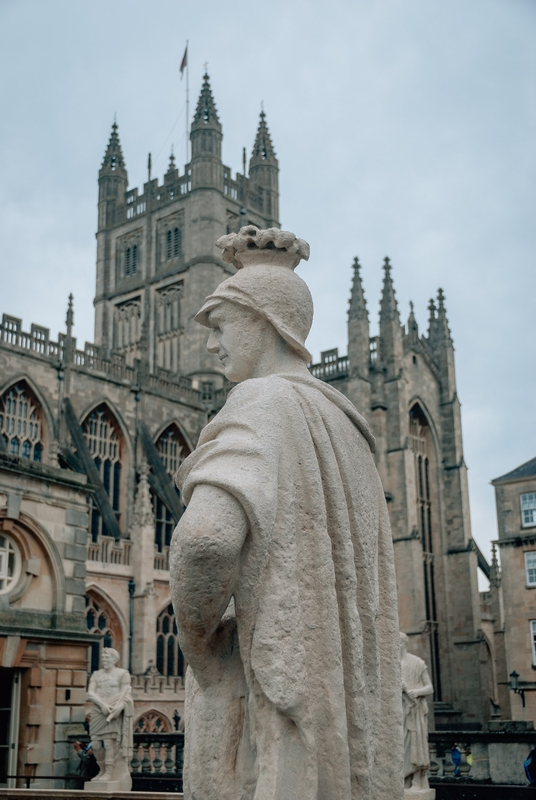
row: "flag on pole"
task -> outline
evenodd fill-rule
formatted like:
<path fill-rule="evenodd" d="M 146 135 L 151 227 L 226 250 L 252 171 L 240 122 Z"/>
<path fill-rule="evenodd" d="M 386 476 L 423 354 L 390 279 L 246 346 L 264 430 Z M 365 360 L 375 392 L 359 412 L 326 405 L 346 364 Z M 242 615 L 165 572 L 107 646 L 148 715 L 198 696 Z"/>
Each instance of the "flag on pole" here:
<path fill-rule="evenodd" d="M 184 53 L 180 68 L 181 79 L 182 81 L 183 74 L 185 70 L 188 65 L 188 45 L 187 43 Z"/>

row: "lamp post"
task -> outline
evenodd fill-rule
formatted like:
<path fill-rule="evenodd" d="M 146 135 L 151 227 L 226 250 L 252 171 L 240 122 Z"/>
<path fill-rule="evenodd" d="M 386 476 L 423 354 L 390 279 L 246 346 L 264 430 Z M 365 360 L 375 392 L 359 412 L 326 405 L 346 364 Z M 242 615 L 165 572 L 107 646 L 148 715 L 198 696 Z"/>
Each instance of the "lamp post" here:
<path fill-rule="evenodd" d="M 519 675 L 515 669 L 510 673 L 509 688 L 516 694 L 520 694 L 523 709 L 525 706 L 525 691 L 536 691 L 536 682 L 530 681 L 519 681 Z"/>

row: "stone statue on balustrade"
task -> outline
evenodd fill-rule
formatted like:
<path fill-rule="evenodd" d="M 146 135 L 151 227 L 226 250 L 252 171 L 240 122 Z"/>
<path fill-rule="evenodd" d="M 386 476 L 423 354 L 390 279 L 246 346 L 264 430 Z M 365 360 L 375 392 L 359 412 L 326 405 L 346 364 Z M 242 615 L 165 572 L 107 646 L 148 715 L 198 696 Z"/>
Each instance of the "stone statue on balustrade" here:
<path fill-rule="evenodd" d="M 402 692 L 404 719 L 404 761 L 405 797 L 417 800 L 433 800 L 436 790 L 430 789 L 427 774 L 430 764 L 428 741 L 428 707 L 427 696 L 432 695 L 434 690 L 424 660 L 407 652 L 408 640 L 407 634 L 400 632 L 400 650 L 402 677 Z"/>
<path fill-rule="evenodd" d="M 174 533 L 171 550 L 171 586 L 182 651 L 187 661 L 185 720 L 185 800 L 403 800 L 403 738 L 397 604 L 392 540 L 384 494 L 372 454 L 375 443 L 368 424 L 348 399 L 333 387 L 312 377 L 307 366 L 312 357 L 304 344 L 314 318 L 310 290 L 293 269 L 309 255 L 309 244 L 280 229 L 260 230 L 251 225 L 218 240 L 224 259 L 238 270 L 208 297 L 195 319 L 210 330 L 207 348 L 219 358 L 226 377 L 237 384 L 229 393 L 226 404 L 202 431 L 196 451 L 180 466 L 177 481 L 187 508 Z"/>
<path fill-rule="evenodd" d="M 111 648 L 103 648 L 102 657 L 102 669 L 95 671 L 91 676 L 88 691 L 88 699 L 94 703 L 90 713 L 89 730 L 94 753 L 100 768 L 99 774 L 85 785 L 85 789 L 93 791 L 130 791 L 132 786 L 130 767 L 133 749 L 133 702 L 131 688 L 131 680 L 129 672 L 116 666 L 119 659 L 119 653 Z"/>

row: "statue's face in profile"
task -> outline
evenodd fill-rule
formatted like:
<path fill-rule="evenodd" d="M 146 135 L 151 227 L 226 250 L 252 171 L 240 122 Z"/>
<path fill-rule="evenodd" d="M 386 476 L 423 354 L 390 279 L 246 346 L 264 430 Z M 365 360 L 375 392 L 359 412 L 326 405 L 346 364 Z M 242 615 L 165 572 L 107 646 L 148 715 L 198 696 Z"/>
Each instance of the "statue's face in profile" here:
<path fill-rule="evenodd" d="M 225 375 L 230 381 L 240 382 L 249 378 L 258 377 L 258 370 L 264 350 L 273 339 L 274 330 L 270 323 L 261 315 L 250 309 L 228 301 L 224 301 L 209 313 L 208 320 L 211 330 L 207 345 L 209 352 L 216 354 L 224 366 L 225 370 Z"/>

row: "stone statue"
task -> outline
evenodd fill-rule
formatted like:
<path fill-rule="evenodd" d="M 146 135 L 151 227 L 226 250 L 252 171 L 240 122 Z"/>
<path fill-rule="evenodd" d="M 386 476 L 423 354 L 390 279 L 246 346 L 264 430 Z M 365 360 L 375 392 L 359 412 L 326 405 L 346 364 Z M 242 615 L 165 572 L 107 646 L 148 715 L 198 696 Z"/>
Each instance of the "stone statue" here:
<path fill-rule="evenodd" d="M 427 773 L 430 764 L 428 742 L 428 709 L 427 696 L 432 695 L 434 690 L 428 672 L 427 665 L 421 658 L 407 652 L 408 639 L 407 634 L 400 632 L 400 650 L 402 677 L 402 689 L 404 720 L 404 762 L 405 796 L 425 800 L 433 800 L 436 791 L 429 788 Z"/>
<path fill-rule="evenodd" d="M 177 481 L 187 508 L 174 533 L 171 550 L 171 587 L 181 646 L 189 665 L 186 678 L 185 800 L 400 800 L 403 796 L 403 742 L 397 605 L 392 540 L 384 494 L 372 455 L 374 439 L 366 422 L 347 399 L 333 387 L 312 377 L 307 367 L 312 357 L 304 345 L 313 319 L 313 302 L 306 284 L 293 271 L 301 259 L 309 259 L 309 244 L 280 229 L 260 230 L 250 225 L 217 241 L 226 261 L 238 269 L 208 297 L 195 319 L 210 330 L 207 348 L 220 358 L 227 379 L 236 383 L 223 408 L 202 431 L 196 451 L 180 466 Z"/>
<path fill-rule="evenodd" d="M 84 786 L 88 790 L 95 791 L 99 783 L 98 791 L 130 791 L 132 786 L 130 771 L 130 763 L 133 751 L 133 704 L 129 671 L 115 666 L 119 660 L 119 653 L 111 648 L 103 648 L 102 657 L 102 669 L 95 671 L 91 676 L 88 691 L 88 698 L 94 705 L 91 711 L 89 724 L 93 750 L 100 768 L 99 774 Z"/>

